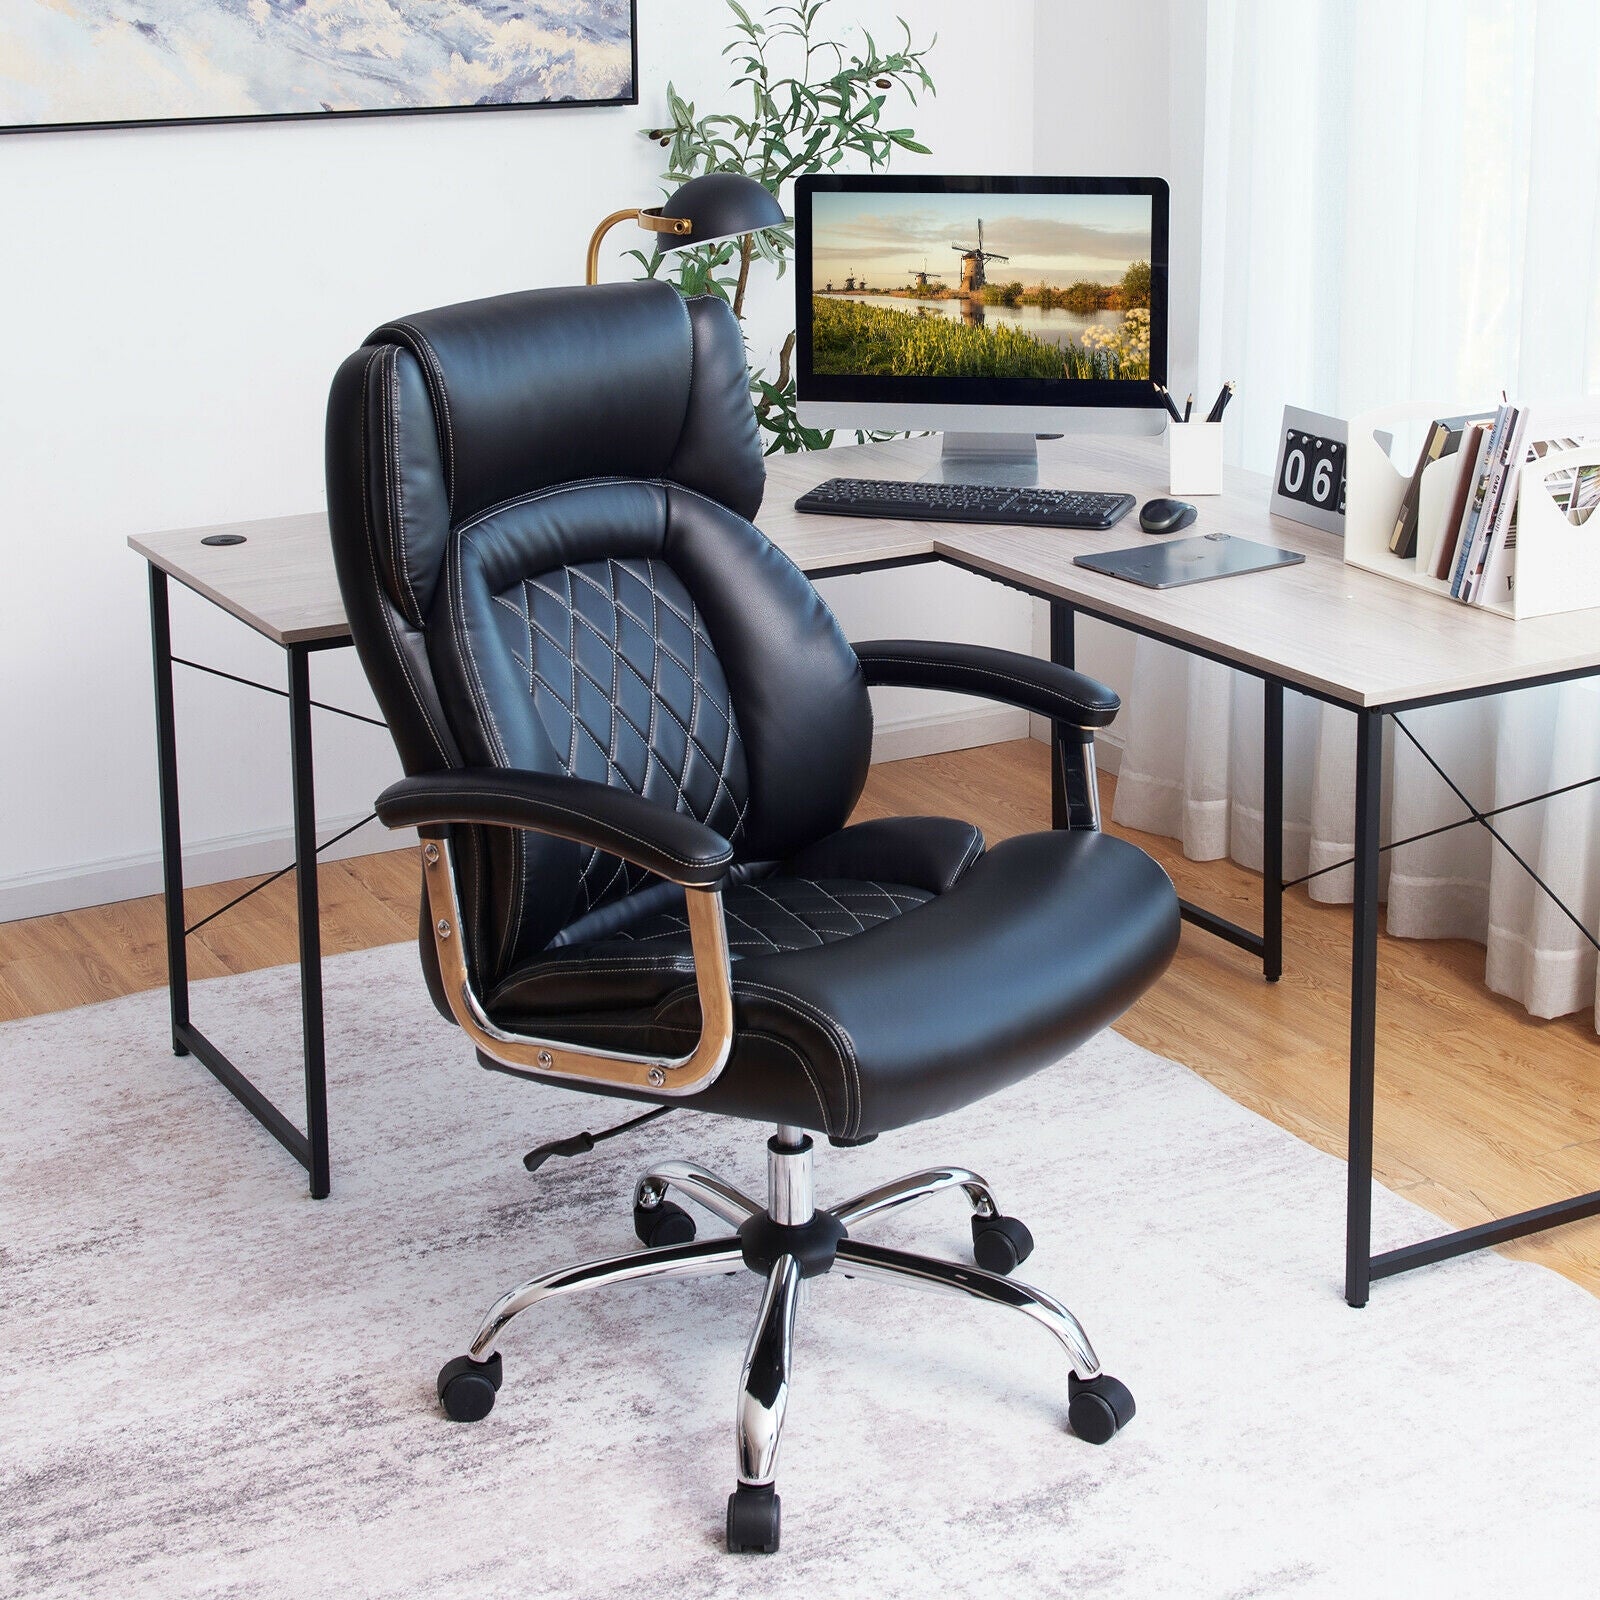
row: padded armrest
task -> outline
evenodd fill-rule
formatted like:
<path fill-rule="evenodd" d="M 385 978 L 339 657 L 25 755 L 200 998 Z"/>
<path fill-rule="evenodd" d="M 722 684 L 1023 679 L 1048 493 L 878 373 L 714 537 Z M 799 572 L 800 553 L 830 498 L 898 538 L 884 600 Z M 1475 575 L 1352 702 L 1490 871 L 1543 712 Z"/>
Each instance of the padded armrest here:
<path fill-rule="evenodd" d="M 613 854 L 681 886 L 705 889 L 720 887 L 733 858 L 733 845 L 708 825 L 623 789 L 587 780 L 516 769 L 472 768 L 407 776 L 384 790 L 375 803 L 380 821 L 392 828 L 472 824 L 527 829 L 569 840 Z"/>
<path fill-rule="evenodd" d="M 1016 652 L 961 643 L 911 640 L 875 640 L 854 645 L 869 685 L 917 687 L 970 694 L 1003 702 L 1086 730 L 1110 725 L 1120 709 L 1120 699 L 1111 688 L 1071 669 Z"/>

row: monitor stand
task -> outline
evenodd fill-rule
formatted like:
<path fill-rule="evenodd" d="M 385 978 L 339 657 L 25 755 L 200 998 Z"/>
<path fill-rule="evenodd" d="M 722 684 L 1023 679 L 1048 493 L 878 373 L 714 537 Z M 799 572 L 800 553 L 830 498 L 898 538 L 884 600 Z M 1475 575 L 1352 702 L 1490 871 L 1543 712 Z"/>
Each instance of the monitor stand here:
<path fill-rule="evenodd" d="M 1020 488 L 1036 486 L 1039 480 L 1039 468 L 1035 434 L 1028 433 L 947 432 L 943 434 L 941 460 L 925 477 L 925 481 L 959 483 L 996 484 Z"/>

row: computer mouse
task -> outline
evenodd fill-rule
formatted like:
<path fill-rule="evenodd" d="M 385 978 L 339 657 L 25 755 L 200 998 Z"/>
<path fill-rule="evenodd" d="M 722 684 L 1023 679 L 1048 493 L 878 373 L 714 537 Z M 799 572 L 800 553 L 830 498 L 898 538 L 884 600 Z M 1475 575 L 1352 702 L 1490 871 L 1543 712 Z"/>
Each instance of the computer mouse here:
<path fill-rule="evenodd" d="M 1174 533 L 1192 524 L 1198 515 L 1196 507 L 1186 502 L 1168 498 L 1158 498 L 1148 502 L 1140 509 L 1140 527 L 1147 533 L 1159 535 Z"/>

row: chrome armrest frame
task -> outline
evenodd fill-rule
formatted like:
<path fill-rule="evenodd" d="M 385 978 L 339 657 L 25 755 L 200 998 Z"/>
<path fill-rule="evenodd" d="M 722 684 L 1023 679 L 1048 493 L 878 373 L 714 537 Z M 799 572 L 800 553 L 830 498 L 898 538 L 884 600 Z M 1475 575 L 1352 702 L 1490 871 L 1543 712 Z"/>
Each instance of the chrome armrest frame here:
<path fill-rule="evenodd" d="M 707 1088 L 723 1070 L 731 1050 L 734 1017 L 730 961 L 720 891 L 686 887 L 687 916 L 702 1020 L 699 1040 L 688 1054 L 675 1058 L 602 1051 L 506 1031 L 492 1022 L 472 986 L 460 929 L 462 925 L 452 850 L 447 840 L 427 840 L 422 848 L 431 924 L 444 987 L 454 1018 L 478 1049 L 501 1065 L 547 1077 L 641 1089 L 665 1097 L 687 1096 Z"/>
<path fill-rule="evenodd" d="M 1082 740 L 1083 777 L 1086 793 L 1087 816 L 1085 820 L 1087 831 L 1102 831 L 1101 799 L 1098 787 L 1096 749 L 1093 735 Z"/>
<path fill-rule="evenodd" d="M 1102 816 L 1098 783 L 1095 739 L 1092 731 L 1066 728 L 1057 723 L 1054 736 L 1060 783 L 1066 804 L 1066 828 L 1071 831 L 1102 831 Z"/>

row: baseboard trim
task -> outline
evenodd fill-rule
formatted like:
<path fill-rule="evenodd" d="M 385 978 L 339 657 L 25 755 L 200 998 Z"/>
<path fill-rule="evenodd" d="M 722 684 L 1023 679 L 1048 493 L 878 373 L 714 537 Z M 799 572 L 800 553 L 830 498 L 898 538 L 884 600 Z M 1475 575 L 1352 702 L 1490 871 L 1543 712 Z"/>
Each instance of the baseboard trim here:
<path fill-rule="evenodd" d="M 160 852 L 148 852 L 78 866 L 19 875 L 0 882 L 0 923 L 159 894 L 163 888 Z M 185 850 L 184 867 L 186 885 L 197 886 L 275 872 L 294 859 L 291 830 L 270 829 L 203 842 Z M 412 830 L 390 831 L 374 821 L 321 853 L 324 862 L 412 846 L 416 840 Z M 360 815 L 319 819 L 319 836 L 330 837 L 361 821 Z"/>
<path fill-rule="evenodd" d="M 146 852 L 83 865 L 18 875 L 0 882 L 0 923 L 159 894 L 162 888 L 160 852 Z M 872 755 L 873 762 L 905 759 L 1028 737 L 1027 713 L 990 707 L 959 714 L 902 719 L 877 724 Z M 272 829 L 202 842 L 185 849 L 185 883 L 196 886 L 274 872 L 293 859 L 292 835 L 288 829 Z M 322 853 L 323 862 L 411 846 L 415 842 L 412 831 L 390 832 L 374 821 Z M 329 838 L 360 821 L 359 815 L 319 818 L 319 835 Z"/>
<path fill-rule="evenodd" d="M 1029 732 L 1027 712 L 989 707 L 958 714 L 899 719 L 893 722 L 880 721 L 876 726 L 872 755 L 873 763 L 906 759 L 1025 738 Z"/>

